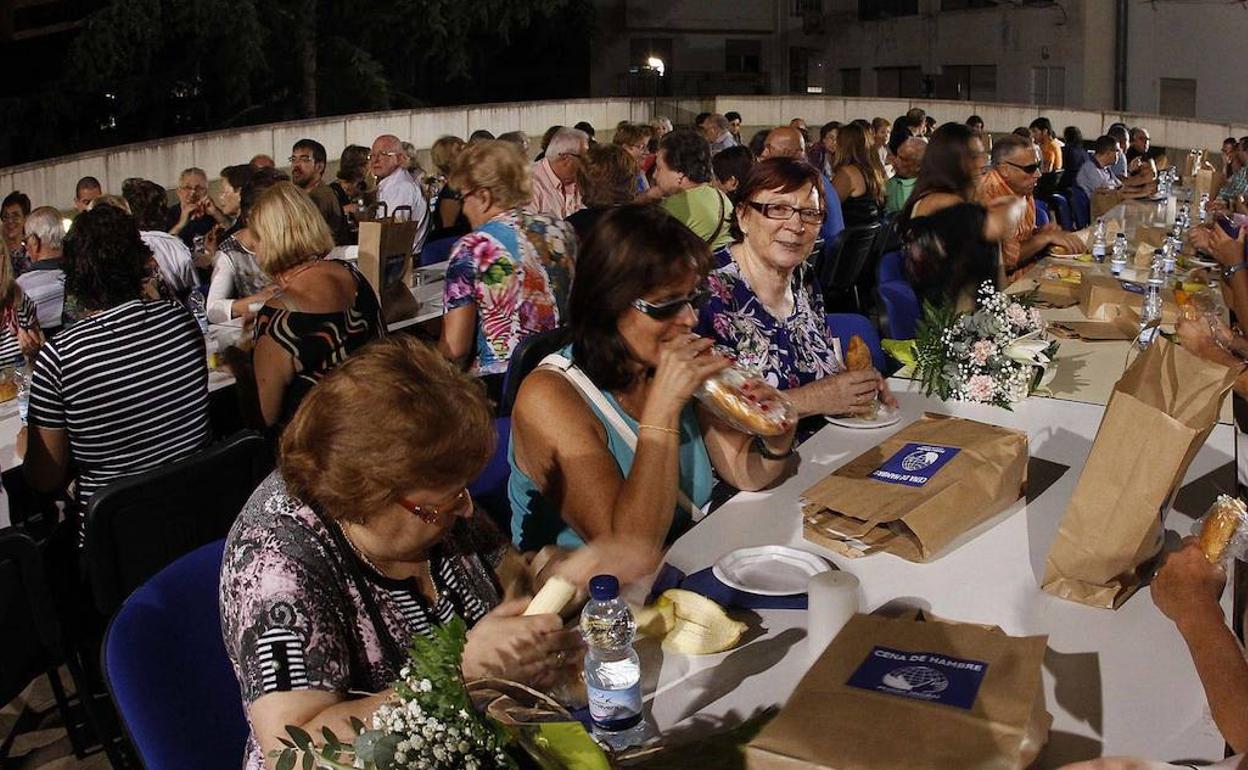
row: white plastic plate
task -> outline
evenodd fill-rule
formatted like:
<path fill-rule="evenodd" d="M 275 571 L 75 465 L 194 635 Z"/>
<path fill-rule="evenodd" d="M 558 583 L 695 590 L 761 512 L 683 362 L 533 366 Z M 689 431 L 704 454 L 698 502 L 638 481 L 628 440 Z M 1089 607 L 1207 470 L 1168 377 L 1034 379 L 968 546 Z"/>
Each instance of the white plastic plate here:
<path fill-rule="evenodd" d="M 769 596 L 781 596 L 805 593 L 811 577 L 831 569 L 829 565 L 817 556 L 808 552 L 781 545 L 766 545 L 735 550 L 721 557 L 713 567 L 713 575 L 724 584 L 744 592 Z"/>
<path fill-rule="evenodd" d="M 898 423 L 902 418 L 901 408 L 890 409 L 882 405 L 873 418 L 869 418 L 854 416 L 826 416 L 825 418 L 830 424 L 851 429 L 870 429 L 886 427 Z"/>

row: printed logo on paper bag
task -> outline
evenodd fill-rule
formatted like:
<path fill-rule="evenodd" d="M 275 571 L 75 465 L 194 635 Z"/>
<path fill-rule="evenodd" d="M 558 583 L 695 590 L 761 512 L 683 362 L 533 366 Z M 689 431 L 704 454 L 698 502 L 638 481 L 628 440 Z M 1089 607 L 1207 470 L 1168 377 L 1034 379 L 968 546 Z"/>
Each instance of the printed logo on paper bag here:
<path fill-rule="evenodd" d="M 956 658 L 929 652 L 907 652 L 876 646 L 845 684 L 856 688 L 970 710 L 976 698 L 987 668 L 987 663 Z"/>
<path fill-rule="evenodd" d="M 1145 287 L 1138 283 L 1127 281 L 1120 281 L 1122 289 L 1133 293 L 1143 295 L 1145 292 Z"/>
<path fill-rule="evenodd" d="M 899 484 L 915 487 L 923 486 L 950 460 L 960 452 L 960 448 L 929 444 L 907 443 L 882 465 L 870 473 L 869 477 L 888 483 Z"/>

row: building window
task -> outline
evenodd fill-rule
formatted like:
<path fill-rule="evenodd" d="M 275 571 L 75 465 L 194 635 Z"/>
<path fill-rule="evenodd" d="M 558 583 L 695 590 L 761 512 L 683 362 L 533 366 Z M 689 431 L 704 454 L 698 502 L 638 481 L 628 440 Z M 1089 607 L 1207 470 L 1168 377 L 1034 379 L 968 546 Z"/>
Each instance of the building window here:
<path fill-rule="evenodd" d="M 921 98 L 923 94 L 923 78 L 920 66 L 911 67 L 887 67 L 875 69 L 877 84 L 877 96 L 889 98 Z"/>
<path fill-rule="evenodd" d="M 859 19 L 864 21 L 877 20 L 903 16 L 918 15 L 918 0 L 858 0 Z"/>
<path fill-rule="evenodd" d="M 1196 117 L 1197 80 L 1193 79 L 1173 78 L 1160 78 L 1159 109 L 1160 114 L 1178 117 Z"/>
<path fill-rule="evenodd" d="M 849 68 L 840 70 L 841 86 L 841 95 L 846 96 L 857 97 L 862 95 L 861 86 L 861 76 L 862 72 L 860 68 Z"/>
<path fill-rule="evenodd" d="M 753 39 L 730 39 L 725 41 L 725 71 L 729 73 L 761 73 L 761 41 Z"/>
<path fill-rule="evenodd" d="M 940 74 L 933 77 L 933 98 L 941 99 L 993 101 L 996 99 L 996 65 L 944 65 Z"/>
<path fill-rule="evenodd" d="M 1033 67 L 1031 81 L 1031 103 L 1037 105 L 1060 106 L 1065 106 L 1065 67 Z"/>
<path fill-rule="evenodd" d="M 792 17 L 801 17 L 810 14 L 823 14 L 823 0 L 791 0 L 790 8 Z"/>
<path fill-rule="evenodd" d="M 998 5 L 997 0 L 941 0 L 941 11 L 953 11 L 973 9 L 992 8 Z"/>

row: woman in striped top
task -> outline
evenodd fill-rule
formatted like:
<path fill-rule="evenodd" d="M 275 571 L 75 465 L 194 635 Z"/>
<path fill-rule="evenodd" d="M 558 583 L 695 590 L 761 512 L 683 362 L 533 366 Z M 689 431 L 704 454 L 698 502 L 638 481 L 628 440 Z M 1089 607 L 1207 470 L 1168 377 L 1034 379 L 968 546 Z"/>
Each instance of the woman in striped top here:
<path fill-rule="evenodd" d="M 262 194 L 248 213 L 247 224 L 255 239 L 259 267 L 273 278 L 280 291 L 259 310 L 255 331 L 254 367 L 261 412 L 266 425 L 286 424 L 303 398 L 318 381 L 362 345 L 384 334 L 379 302 L 371 286 L 351 264 L 322 258 L 334 247 L 333 237 L 324 219 L 307 195 L 291 183 L 283 180 Z"/>
<path fill-rule="evenodd" d="M 145 262 L 151 257 L 131 216 L 108 205 L 79 214 L 65 240 L 63 261 L 67 292 L 78 298 L 86 316 L 44 344 L 34 363 L 30 393 L 28 446 L 23 467 L 28 480 L 39 491 L 59 493 L 76 473 L 75 499 L 80 508 L 105 484 L 187 456 L 208 443 L 206 350 L 203 337 L 193 316 L 177 301 L 144 299 Z"/>
<path fill-rule="evenodd" d="M 489 460 L 495 440 L 491 409 L 482 388 L 422 343 L 403 335 L 372 343 L 337 368 L 309 393 L 282 435 L 279 467 L 254 493 L 227 538 L 220 584 L 221 626 L 252 728 L 245 767 L 258 770 L 290 724 L 317 734 L 327 725 L 343 734 L 351 716 L 366 720 L 390 696 L 411 637 L 459 615 L 470 627 L 462 665 L 465 679 L 498 676 L 544 688 L 578 670 L 582 646 L 577 631 L 565 631 L 557 614 L 522 616 L 533 581 L 526 563 L 484 516 L 477 516 L 467 486 Z M 578 562 L 579 554 L 552 569 L 578 583 L 601 564 Z"/>

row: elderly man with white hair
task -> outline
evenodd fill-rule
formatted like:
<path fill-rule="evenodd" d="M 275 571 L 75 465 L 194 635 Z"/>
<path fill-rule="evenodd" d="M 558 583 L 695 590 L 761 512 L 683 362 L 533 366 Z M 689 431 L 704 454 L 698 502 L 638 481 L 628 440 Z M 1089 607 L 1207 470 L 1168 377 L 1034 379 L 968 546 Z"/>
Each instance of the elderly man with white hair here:
<path fill-rule="evenodd" d="M 584 208 L 581 193 L 576 184 L 577 174 L 583 156 L 588 150 L 589 139 L 586 133 L 577 129 L 561 128 L 553 135 L 543 158 L 532 165 L 532 177 L 533 197 L 526 210 L 564 220 L 571 214 Z"/>
<path fill-rule="evenodd" d="M 378 179 L 377 192 L 378 201 L 386 203 L 387 214 L 392 215 L 401 207 L 410 207 L 410 219 L 419 225 L 412 247 L 412 253 L 420 252 L 429 228 L 429 207 L 417 181 L 407 170 L 410 158 L 400 139 L 393 135 L 381 135 L 373 142 L 370 153 L 370 171 Z"/>
<path fill-rule="evenodd" d="M 716 113 L 708 116 L 702 125 L 701 132 L 709 143 L 712 156 L 723 150 L 738 145 L 731 132 L 729 122 L 725 116 Z"/>
<path fill-rule="evenodd" d="M 45 331 L 55 330 L 62 325 L 65 275 L 61 266 L 64 231 L 60 212 L 54 207 L 44 206 L 33 210 L 26 220 L 24 228 L 28 253 L 32 260 L 32 268 L 15 279 L 23 292 L 35 304 L 39 325 Z"/>

